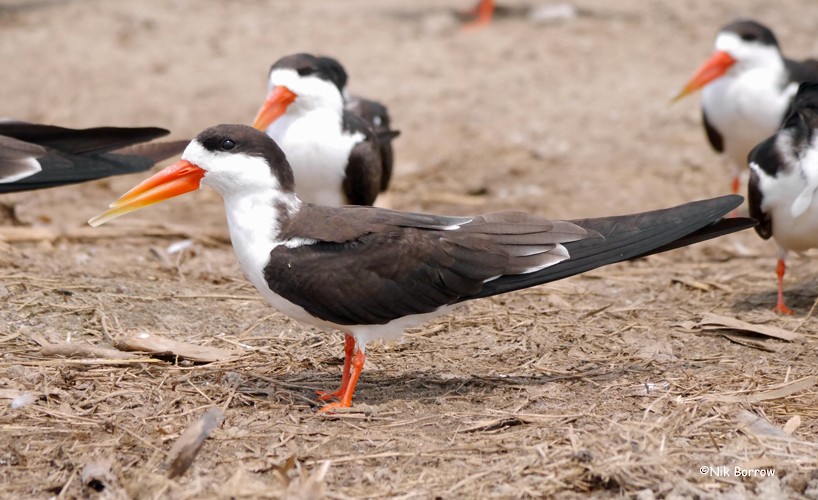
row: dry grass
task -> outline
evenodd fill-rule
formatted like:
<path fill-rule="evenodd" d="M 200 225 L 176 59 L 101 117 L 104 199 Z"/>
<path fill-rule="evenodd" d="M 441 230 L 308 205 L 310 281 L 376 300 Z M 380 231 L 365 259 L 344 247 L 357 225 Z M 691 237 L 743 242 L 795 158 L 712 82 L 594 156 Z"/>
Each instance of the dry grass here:
<path fill-rule="evenodd" d="M 113 498 L 264 497 L 464 496 L 469 497 L 543 496 L 592 493 L 603 496 L 651 490 L 654 495 L 740 493 L 814 496 L 818 425 L 814 325 L 795 319 L 778 319 L 747 304 L 747 289 L 735 282 L 753 259 L 710 263 L 702 256 L 714 248 L 684 250 L 688 263 L 662 273 L 662 256 L 595 272 L 548 287 L 476 303 L 408 334 L 405 343 L 373 345 L 353 411 L 330 417 L 316 414 L 312 391 L 338 383 L 341 335 L 300 328 L 254 299 L 248 287 L 231 280 L 214 285 L 186 274 L 184 293 L 162 279 L 142 284 L 126 300 L 107 279 L 90 279 L 70 290 L 28 270 L 4 277 L 7 333 L 1 338 L 6 401 L 28 393 L 34 398 L 20 408 L 1 406 L 4 482 L 0 495 L 54 495 L 74 498 L 102 486 Z M 186 342 L 241 351 L 239 358 L 198 365 L 178 357 L 122 359 L 90 350 L 84 358 L 44 355 L 42 343 L 63 341 L 114 350 L 111 339 L 125 333 L 122 316 L 187 319 L 161 334 Z M 758 336 L 745 345 L 695 326 L 701 315 L 689 312 L 713 310 L 759 323 L 774 323 L 804 335 L 792 342 Z M 204 444 L 186 475 L 168 479 L 175 441 L 210 408 L 224 408 L 225 420 Z M 742 478 L 699 473 L 699 467 L 775 468 L 775 478 Z M 215 260 L 230 255 L 227 247 L 211 248 Z M 708 282 L 707 291 L 681 283 Z M 730 242 L 713 246 L 728 253 Z M 218 311 L 218 321 L 202 311 Z"/>

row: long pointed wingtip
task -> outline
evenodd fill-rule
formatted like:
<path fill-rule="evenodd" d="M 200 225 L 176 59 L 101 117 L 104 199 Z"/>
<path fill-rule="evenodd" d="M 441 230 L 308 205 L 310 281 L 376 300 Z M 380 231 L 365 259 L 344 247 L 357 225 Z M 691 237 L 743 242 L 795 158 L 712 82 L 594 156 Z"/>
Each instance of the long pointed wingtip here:
<path fill-rule="evenodd" d="M 724 199 L 726 204 L 728 204 L 727 201 L 730 200 L 730 204 L 732 205 L 731 209 L 738 208 L 745 200 L 744 196 L 736 194 L 729 194 L 715 199 Z"/>

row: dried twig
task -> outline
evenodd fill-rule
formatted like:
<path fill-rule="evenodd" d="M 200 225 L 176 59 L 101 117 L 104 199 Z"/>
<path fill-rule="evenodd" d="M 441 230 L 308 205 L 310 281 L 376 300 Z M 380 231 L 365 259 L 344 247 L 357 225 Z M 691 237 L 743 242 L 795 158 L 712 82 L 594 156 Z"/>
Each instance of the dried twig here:
<path fill-rule="evenodd" d="M 698 324 L 704 328 L 723 328 L 750 332 L 765 336 L 788 341 L 794 341 L 803 338 L 803 334 L 768 325 L 754 324 L 739 320 L 734 318 L 710 313 L 706 313 Z"/>
<path fill-rule="evenodd" d="M 186 429 L 172 447 L 168 455 L 172 459 L 169 465 L 168 478 L 175 478 L 181 476 L 190 466 L 207 438 L 216 427 L 221 424 L 224 417 L 224 413 L 222 409 L 218 407 L 211 407 L 197 420 Z"/>
<path fill-rule="evenodd" d="M 815 385 L 818 380 L 818 376 L 809 376 L 804 378 L 766 390 L 762 391 L 749 392 L 741 394 L 734 394 L 712 395 L 706 396 L 705 399 L 722 402 L 734 402 L 753 403 L 770 400 L 780 399 L 805 390 L 810 388 Z"/>
<path fill-rule="evenodd" d="M 40 352 L 43 356 L 60 356 L 86 358 L 130 359 L 135 359 L 142 358 L 142 356 L 114 349 L 106 348 L 78 342 L 67 342 L 63 343 L 42 345 Z"/>
<path fill-rule="evenodd" d="M 114 336 L 114 344 L 119 350 L 147 352 L 154 354 L 175 356 L 192 361 L 206 363 L 231 359 L 241 355 L 239 351 L 225 349 L 209 346 L 196 345 L 166 338 L 155 334 L 144 332 L 137 333 L 125 333 Z"/>

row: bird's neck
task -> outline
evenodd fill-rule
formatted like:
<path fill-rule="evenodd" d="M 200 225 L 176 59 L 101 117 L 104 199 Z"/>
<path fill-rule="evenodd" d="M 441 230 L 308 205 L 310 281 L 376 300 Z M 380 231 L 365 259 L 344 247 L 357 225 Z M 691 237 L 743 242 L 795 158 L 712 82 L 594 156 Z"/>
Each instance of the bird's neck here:
<path fill-rule="evenodd" d="M 273 192 L 260 190 L 253 193 L 231 196 L 225 196 L 224 200 L 231 240 L 240 264 L 245 273 L 249 275 L 265 267 L 269 259 L 271 250 L 280 244 L 279 237 L 283 228 L 301 207 L 301 201 L 292 193 Z"/>
<path fill-rule="evenodd" d="M 340 93 L 333 94 L 306 96 L 299 96 L 293 104 L 288 108 L 288 113 L 291 109 L 294 115 L 309 115 L 317 113 L 335 116 L 340 120 L 344 107 L 343 99 Z"/>
<path fill-rule="evenodd" d="M 271 124 L 265 132 L 283 147 L 282 143 L 293 139 L 289 135 L 298 137 L 304 135 L 311 138 L 318 136 L 323 137 L 340 135 L 342 131 L 342 119 L 343 113 L 332 108 L 304 108 L 290 110 Z"/>
<path fill-rule="evenodd" d="M 787 79 L 787 70 L 781 55 L 777 50 L 771 48 L 750 61 L 740 61 L 731 68 L 729 73 L 736 77 L 756 79 L 768 79 L 776 82 L 782 85 Z"/>

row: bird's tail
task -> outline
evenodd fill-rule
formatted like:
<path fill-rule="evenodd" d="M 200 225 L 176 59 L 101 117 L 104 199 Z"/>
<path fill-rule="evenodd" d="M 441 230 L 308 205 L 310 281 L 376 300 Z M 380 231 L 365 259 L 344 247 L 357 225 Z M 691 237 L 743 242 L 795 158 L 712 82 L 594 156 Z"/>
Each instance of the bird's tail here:
<path fill-rule="evenodd" d="M 478 295 L 462 298 L 465 300 L 496 295 L 557 280 L 585 272 L 606 265 L 670 250 L 752 227 L 757 223 L 751 218 L 722 218 L 742 203 L 743 197 L 736 195 L 726 196 L 693 202 L 670 208 L 628 215 L 576 220 L 570 221 L 580 226 L 600 233 L 605 239 L 587 239 L 564 244 L 571 258 L 557 264 L 533 273 L 517 275 L 508 275 L 486 283 Z"/>

